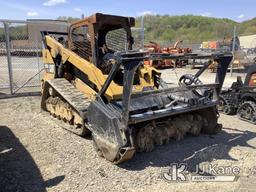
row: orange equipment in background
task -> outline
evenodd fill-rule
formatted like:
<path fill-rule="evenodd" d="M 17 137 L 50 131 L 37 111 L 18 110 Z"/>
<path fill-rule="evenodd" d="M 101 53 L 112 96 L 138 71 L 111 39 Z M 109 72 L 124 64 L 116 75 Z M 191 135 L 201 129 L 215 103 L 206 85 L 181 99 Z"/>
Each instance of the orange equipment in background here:
<path fill-rule="evenodd" d="M 161 47 L 158 43 L 150 41 L 150 44 L 143 46 L 148 49 L 150 53 L 163 53 L 174 54 L 191 53 L 193 49 L 189 48 L 181 48 L 180 45 L 183 41 L 184 40 L 179 40 L 173 45 L 175 46 L 165 47 L 161 48 Z M 153 66 L 156 68 L 166 68 L 178 66 L 182 66 L 187 64 L 189 62 L 186 60 L 176 60 L 166 59 L 164 60 L 145 61 L 144 60 L 144 64 L 147 65 Z"/>

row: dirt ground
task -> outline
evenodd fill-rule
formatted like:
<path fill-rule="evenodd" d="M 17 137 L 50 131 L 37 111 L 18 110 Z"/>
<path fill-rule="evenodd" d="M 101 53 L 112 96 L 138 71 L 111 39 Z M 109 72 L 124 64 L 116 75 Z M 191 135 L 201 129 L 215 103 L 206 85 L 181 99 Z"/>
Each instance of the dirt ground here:
<path fill-rule="evenodd" d="M 255 163 L 256 151 L 256 126 L 240 120 L 233 116 L 220 115 L 219 122 L 223 124 L 223 131 L 216 135 L 201 135 L 198 137 L 188 137 L 178 142 L 174 141 L 167 145 L 156 148 L 153 152 L 136 154 L 134 158 L 130 161 L 119 165 L 114 165 L 104 159 L 97 156 L 93 148 L 91 140 L 79 137 L 63 129 L 62 124 L 58 121 L 50 117 L 44 112 L 40 111 L 40 97 L 35 96 L 31 97 L 23 97 L 4 99 L 0 99 L 0 191 L 27 191 L 31 192 L 42 191 L 56 192 L 85 191 L 207 191 L 255 191 L 256 183 L 256 167 Z M 189 167 L 188 172 L 193 172 L 196 165 L 201 165 L 207 163 L 217 164 L 219 166 L 235 166 L 239 167 L 241 171 L 238 180 L 234 182 L 195 182 L 189 181 L 185 183 L 171 182 L 165 181 L 162 176 L 162 172 L 168 168 L 171 163 L 187 163 Z M 163 70 L 163 77 L 171 81 L 175 78 L 173 70 Z M 201 80 L 208 81 L 214 74 L 206 74 Z M 228 86 L 235 78 L 228 78 L 224 85 Z M 184 69 L 179 69 L 176 73 L 181 74 Z"/>

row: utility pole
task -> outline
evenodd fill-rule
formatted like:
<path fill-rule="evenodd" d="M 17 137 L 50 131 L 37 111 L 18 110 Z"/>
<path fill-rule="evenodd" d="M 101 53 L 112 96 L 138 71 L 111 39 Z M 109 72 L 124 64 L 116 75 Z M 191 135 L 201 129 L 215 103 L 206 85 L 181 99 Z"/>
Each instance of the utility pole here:
<path fill-rule="evenodd" d="M 232 49 L 233 57 L 230 70 L 230 74 L 232 77 L 233 71 L 233 65 L 235 52 L 236 42 L 236 26 L 234 26 L 233 35 Z"/>

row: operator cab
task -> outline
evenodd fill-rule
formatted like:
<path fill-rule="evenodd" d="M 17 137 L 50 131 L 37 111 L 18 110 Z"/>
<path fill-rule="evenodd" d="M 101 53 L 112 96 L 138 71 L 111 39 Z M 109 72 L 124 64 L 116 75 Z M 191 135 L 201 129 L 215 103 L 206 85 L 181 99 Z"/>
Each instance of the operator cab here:
<path fill-rule="evenodd" d="M 134 18 L 118 16 L 108 15 L 97 13 L 96 14 L 76 22 L 71 25 L 70 30 L 69 37 L 69 41 L 68 45 L 71 50 L 75 52 L 80 56 L 98 67 L 102 65 L 104 60 L 113 58 L 114 51 L 121 51 L 132 50 L 133 38 L 131 33 L 131 29 L 135 24 L 135 20 Z"/>
<path fill-rule="evenodd" d="M 135 25 L 135 18 L 109 15 L 98 13 L 80 21 L 73 23 L 70 28 L 69 39 L 69 48 L 81 57 L 94 64 L 101 70 L 103 74 L 108 75 L 111 69 L 114 64 L 114 53 L 117 51 L 123 51 L 132 50 L 132 46 L 134 42 L 131 31 L 131 27 Z M 123 85 L 123 71 L 121 67 L 114 79 L 113 78 L 114 82 L 120 85 Z M 135 73 L 134 84 L 139 84 L 140 79 Z"/>
<path fill-rule="evenodd" d="M 237 81 L 233 83 L 231 87 L 232 89 L 239 88 L 244 87 L 242 86 L 252 87 L 256 87 L 256 65 L 254 64 L 250 65 L 247 69 L 247 72 L 244 83 L 243 82 L 241 76 L 237 76 Z"/>

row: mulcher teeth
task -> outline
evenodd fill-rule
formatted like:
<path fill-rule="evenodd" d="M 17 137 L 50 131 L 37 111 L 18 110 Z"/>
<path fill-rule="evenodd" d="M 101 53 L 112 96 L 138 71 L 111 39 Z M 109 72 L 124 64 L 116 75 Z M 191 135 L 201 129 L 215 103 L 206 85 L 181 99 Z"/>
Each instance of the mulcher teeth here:
<path fill-rule="evenodd" d="M 152 151 L 155 147 L 156 146 L 160 146 L 169 143 L 170 139 L 174 138 L 175 140 L 179 140 L 183 139 L 186 134 L 196 135 L 200 134 L 201 130 L 202 130 L 203 126 L 207 125 L 207 119 L 203 118 L 201 115 L 197 114 L 187 114 L 185 115 L 181 115 L 177 117 L 168 119 L 167 121 L 161 122 L 155 123 L 157 122 L 152 122 L 141 128 L 135 136 L 135 147 L 138 152 L 147 152 Z"/>

